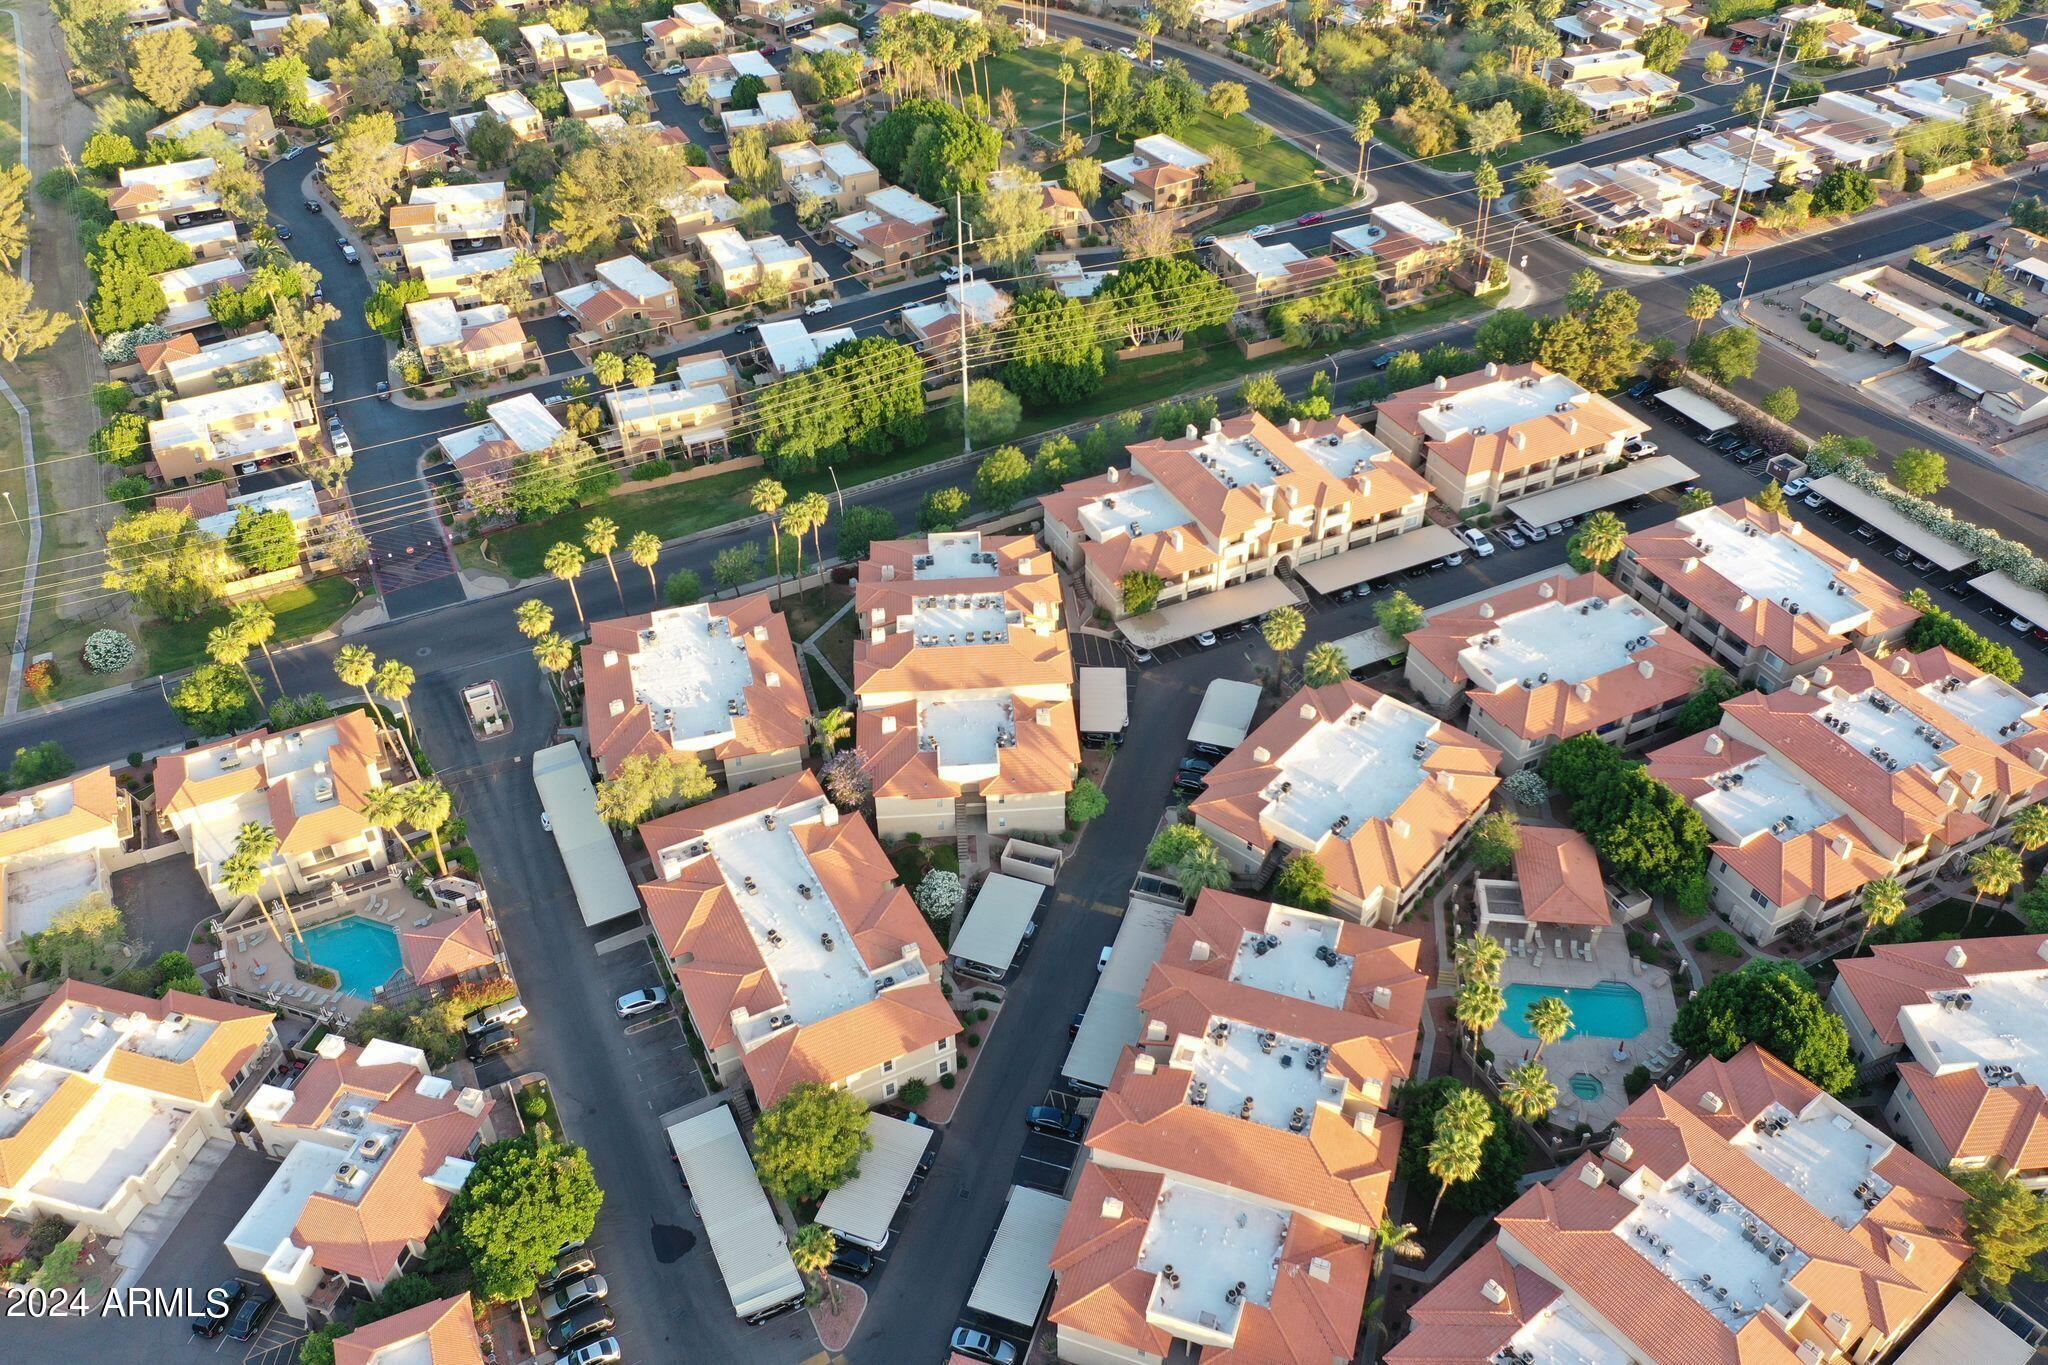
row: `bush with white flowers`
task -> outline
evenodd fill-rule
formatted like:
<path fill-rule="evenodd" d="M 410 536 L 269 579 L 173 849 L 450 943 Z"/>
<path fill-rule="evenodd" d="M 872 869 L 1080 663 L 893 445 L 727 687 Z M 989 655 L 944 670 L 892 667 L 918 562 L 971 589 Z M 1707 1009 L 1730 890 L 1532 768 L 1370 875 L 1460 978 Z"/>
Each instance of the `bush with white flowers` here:
<path fill-rule="evenodd" d="M 936 922 L 950 920 L 964 900 L 964 885 L 958 874 L 942 869 L 933 869 L 925 877 L 915 892 L 915 899 L 920 909 L 927 918 Z"/>
<path fill-rule="evenodd" d="M 1951 510 L 1902 490 L 1860 458 L 1841 458 L 1825 448 L 1808 452 L 1815 474 L 1835 474 L 1859 489 L 1883 500 L 1914 524 L 1972 556 L 1981 571 L 2004 573 L 2021 587 L 2038 590 L 2048 587 L 2048 564 L 2025 547 L 1988 528 L 1960 519 Z"/>
<path fill-rule="evenodd" d="M 83 660 L 94 673 L 106 673 L 118 670 L 131 662 L 135 654 L 135 645 L 124 633 L 110 628 L 93 632 L 84 643 Z"/>
<path fill-rule="evenodd" d="M 1548 785 L 1536 768 L 1530 767 L 1520 770 L 1506 778 L 1501 786 L 1513 800 L 1526 805 L 1538 805 L 1547 800 L 1550 794 Z"/>

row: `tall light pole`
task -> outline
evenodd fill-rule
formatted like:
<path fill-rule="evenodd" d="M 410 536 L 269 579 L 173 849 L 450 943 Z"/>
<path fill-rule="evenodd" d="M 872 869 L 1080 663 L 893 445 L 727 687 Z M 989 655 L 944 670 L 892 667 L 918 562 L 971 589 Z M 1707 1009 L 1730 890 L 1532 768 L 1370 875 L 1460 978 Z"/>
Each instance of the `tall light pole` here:
<path fill-rule="evenodd" d="M 967 286 L 968 279 L 964 256 L 965 227 L 960 191 L 955 192 L 956 243 L 956 280 L 954 284 L 956 317 L 960 335 L 959 354 L 959 380 L 961 389 L 962 455 L 972 455 L 972 446 L 969 424 L 968 388 L 969 384 Z"/>
<path fill-rule="evenodd" d="M 1778 45 L 1762 102 L 1759 107 L 1757 121 L 1731 205 L 1729 223 L 1719 255 L 1725 257 L 1734 239 L 1747 180 L 1754 163 L 1756 147 L 1772 104 L 1776 83 L 1791 33 L 1787 30 L 1780 33 Z"/>

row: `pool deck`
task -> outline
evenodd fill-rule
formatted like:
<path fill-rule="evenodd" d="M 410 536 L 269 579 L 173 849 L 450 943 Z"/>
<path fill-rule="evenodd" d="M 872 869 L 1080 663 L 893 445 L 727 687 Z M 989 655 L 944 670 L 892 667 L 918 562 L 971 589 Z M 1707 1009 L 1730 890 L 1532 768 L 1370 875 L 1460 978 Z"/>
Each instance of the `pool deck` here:
<path fill-rule="evenodd" d="M 1553 1125 L 1568 1131 L 1583 1121 L 1597 1132 L 1609 1126 L 1628 1103 L 1622 1080 L 1637 1063 L 1649 1063 L 1655 1051 L 1668 1044 L 1677 1009 L 1665 970 L 1645 965 L 1638 974 L 1627 948 L 1625 935 L 1615 928 L 1594 936 L 1591 962 L 1558 955 L 1546 940 L 1542 958 L 1510 955 L 1502 965 L 1501 984 L 1588 988 L 1607 980 L 1632 985 L 1642 997 L 1648 1024 L 1636 1038 L 1625 1040 L 1576 1035 L 1546 1047 L 1541 1060 L 1559 1091 L 1560 1101 L 1550 1120 Z M 1503 1017 L 1485 1036 L 1497 1070 L 1504 1072 L 1535 1052 L 1536 1042 L 1514 1032 Z M 1589 1101 L 1571 1092 L 1570 1078 L 1583 1071 L 1603 1082 L 1603 1095 Z M 1627 1059 L 1615 1059 L 1617 1045 L 1626 1047 Z"/>
<path fill-rule="evenodd" d="M 217 955 L 222 967 L 221 985 L 230 992 L 258 1001 L 264 1007 L 350 1024 L 372 1002 L 337 989 L 317 988 L 297 977 L 292 951 L 274 937 L 252 905 L 229 916 Z M 354 915 L 386 926 L 396 933 L 414 926 L 452 917 L 459 913 L 414 898 L 396 875 L 367 884 L 337 890 L 334 894 L 293 900 L 292 909 L 302 930 Z M 291 932 L 272 900 L 271 914 L 287 937 Z"/>

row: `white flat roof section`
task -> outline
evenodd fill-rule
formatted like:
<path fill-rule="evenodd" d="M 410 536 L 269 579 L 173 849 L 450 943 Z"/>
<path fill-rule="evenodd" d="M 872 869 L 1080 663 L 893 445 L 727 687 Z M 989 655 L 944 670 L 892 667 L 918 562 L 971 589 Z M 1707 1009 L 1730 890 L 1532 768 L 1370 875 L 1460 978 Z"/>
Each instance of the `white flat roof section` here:
<path fill-rule="evenodd" d="M 1633 1355 L 1611 1338 L 1566 1298 L 1560 1297 L 1532 1317 L 1510 1340 L 1510 1347 L 1527 1353 L 1534 1360 L 1569 1362 L 1573 1365 L 1632 1365 Z M 1506 1359 L 1505 1353 L 1494 1359 Z"/>
<path fill-rule="evenodd" d="M 1279 776 L 1269 793 L 1264 818 L 1295 835 L 1298 846 L 1316 848 L 1327 835 L 1345 838 L 1368 822 L 1388 818 L 1423 780 L 1422 764 L 1437 745 L 1427 737 L 1437 722 L 1433 716 L 1384 696 L 1371 707 L 1353 706 L 1341 722 L 1316 722 L 1277 762 Z"/>
<path fill-rule="evenodd" d="M 730 620 L 701 604 L 655 612 L 641 634 L 641 648 L 628 662 L 636 700 L 649 706 L 655 729 L 666 733 L 675 747 L 686 749 L 711 748 L 733 736 L 735 719 L 746 714 L 745 688 L 753 682 L 753 668 L 744 638 L 733 637 Z"/>
<path fill-rule="evenodd" d="M 1337 951 L 1343 922 L 1328 916 L 1275 904 L 1270 910 L 1263 933 L 1244 932 L 1233 957 L 1230 981 L 1330 1008 L 1344 1008 L 1355 959 Z"/>
<path fill-rule="evenodd" d="M 1659 1188 L 1645 1169 L 1643 1195 L 1636 1210 L 1614 1229 L 1614 1235 L 1662 1272 L 1731 1331 L 1741 1330 L 1766 1304 L 1785 1309 L 1788 1283 L 1810 1258 L 1688 1163 Z"/>
<path fill-rule="evenodd" d="M 1823 1093 L 1796 1114 L 1783 1104 L 1771 1104 L 1730 1142 L 1826 1217 L 1847 1230 L 1855 1227 L 1892 1188 L 1891 1182 L 1874 1169 L 1894 1151 L 1896 1144 Z"/>
<path fill-rule="evenodd" d="M 1984 734 L 2003 738 L 2042 711 L 2042 698 L 2029 695 L 2001 679 L 1989 674 L 1981 674 L 1967 682 L 1954 675 L 1918 688 L 1919 694 L 1962 722 Z"/>
<path fill-rule="evenodd" d="M 759 1183 L 752 1160 L 729 1106 L 721 1105 L 668 1127 L 667 1135 L 681 1167 L 694 1209 L 702 1222 L 736 1316 L 745 1315 L 804 1294 L 806 1288 L 791 1259 L 781 1226 Z"/>
<path fill-rule="evenodd" d="M 989 874 L 977 894 L 965 922 L 949 947 L 950 956 L 956 960 L 981 967 L 996 977 L 1008 972 L 1046 889 L 1042 885 L 1000 873 Z"/>
<path fill-rule="evenodd" d="M 1295 605 L 1303 599 L 1300 593 L 1284 580 L 1269 575 L 1205 594 L 1117 622 L 1118 629 L 1138 648 L 1155 648 L 1258 616 L 1281 606 Z"/>
<path fill-rule="evenodd" d="M 967 1308 L 1029 1329 L 1036 1322 L 1052 1278 L 1050 1262 L 1070 1201 L 1023 1185 L 1012 1187 L 994 1238 L 968 1299 Z"/>
<path fill-rule="evenodd" d="M 1128 535 L 1134 538 L 1194 524 L 1194 517 L 1159 484 L 1145 483 L 1107 493 L 1080 506 L 1077 514 L 1091 540 L 1102 542 Z"/>
<path fill-rule="evenodd" d="M 1712 567 L 1750 596 L 1781 605 L 1788 602 L 1816 618 L 1833 634 L 1840 634 L 1869 618 L 1870 610 L 1856 594 L 1833 592 L 1836 577 L 1833 568 L 1808 548 L 1801 538 L 1787 532 L 1765 533 L 1746 520 L 1739 521 L 1717 506 L 1681 517 L 1679 524 L 1692 535 Z"/>
<path fill-rule="evenodd" d="M 1189 1103 L 1284 1131 L 1302 1131 L 1318 1106 L 1342 1104 L 1344 1080 L 1324 1072 L 1325 1047 L 1236 1020 L 1215 1016 L 1201 1038 L 1183 1039 L 1176 1049 L 1173 1066 L 1191 1071 Z"/>
<path fill-rule="evenodd" d="M 848 930 L 791 828 L 795 814 L 734 821 L 709 832 L 706 841 L 759 951 L 797 1024 L 812 1024 L 876 998 L 877 987 Z"/>
<path fill-rule="evenodd" d="M 1163 1183 L 1138 1254 L 1137 1267 L 1157 1275 L 1145 1315 L 1154 1325 L 1186 1325 L 1174 1335 L 1187 1336 L 1197 1331 L 1235 1336 L 1245 1304 L 1270 1305 L 1289 1222 L 1286 1212 L 1171 1179 Z"/>
<path fill-rule="evenodd" d="M 1469 434 L 1504 432 L 1523 422 L 1550 415 L 1566 405 L 1574 406 L 1591 400 L 1587 391 L 1567 375 L 1553 373 L 1519 379 L 1501 378 L 1439 399 L 1422 410 L 1418 418 L 1424 434 L 1431 440 L 1448 441 Z"/>
<path fill-rule="evenodd" d="M 1971 979 L 1967 988 L 1938 993 L 1926 1002 L 1903 1007 L 1900 1017 L 1915 1057 L 1938 1074 L 1975 1067 L 1990 1086 L 2048 1083 L 2048 971 L 1986 974 Z"/>
<path fill-rule="evenodd" d="M 2009 610 L 2036 624 L 2048 624 L 2048 595 L 2022 586 L 2000 570 L 1969 579 L 1968 586 Z"/>
<path fill-rule="evenodd" d="M 1709 433 L 1722 431 L 1738 424 L 1739 418 L 1704 397 L 1682 388 L 1670 388 L 1654 395 L 1661 403 L 1705 428 Z"/>
<path fill-rule="evenodd" d="M 1296 574 L 1314 590 L 1326 594 L 1470 549 L 1451 529 L 1430 523 L 1417 529 L 1297 566 Z"/>
<path fill-rule="evenodd" d="M 1842 815 L 1841 810 L 1772 757 L 1754 759 L 1715 778 L 1715 787 L 1694 802 L 1711 829 L 1739 846 L 1767 832 L 1783 840 L 1811 832 Z"/>
<path fill-rule="evenodd" d="M 888 1242 L 891 1223 L 933 1134 L 931 1129 L 877 1113 L 869 1114 L 868 1131 L 874 1145 L 860 1157 L 858 1175 L 827 1194 L 814 1220 L 856 1244 L 878 1250 Z"/>
<path fill-rule="evenodd" d="M 554 837 L 569 876 L 584 924 L 589 927 L 640 911 L 640 898 L 610 831 L 596 814 L 594 788 L 581 750 L 573 740 L 534 753 L 533 779 L 552 824 Z"/>
<path fill-rule="evenodd" d="M 1459 652 L 1459 661 L 1472 683 L 1486 691 L 1495 693 L 1514 685 L 1557 680 L 1573 684 L 1626 667 L 1663 624 L 1629 597 L 1593 598 L 1577 604 L 1552 599 L 1492 621 L 1490 632 Z"/>
<path fill-rule="evenodd" d="M 1133 894 L 1114 941 L 1109 964 L 1103 969 L 1060 1073 L 1066 1078 L 1099 1089 L 1106 1089 L 1113 1077 L 1123 1049 L 1140 1036 L 1141 1016 L 1138 1003 L 1146 981 L 1163 952 L 1172 926 L 1181 916 L 1182 906 Z"/>
<path fill-rule="evenodd" d="M 1614 471 L 1579 480 L 1504 505 L 1504 510 L 1540 527 L 1567 517 L 1575 517 L 1696 479 L 1698 471 L 1673 456 L 1659 455 L 1630 463 Z"/>
<path fill-rule="evenodd" d="M 1839 475 L 1827 475 L 1813 481 L 1813 488 L 1828 501 L 1879 532 L 1897 541 L 1944 571 L 1952 572 L 1973 563 L 1974 556 L 1913 522 L 1884 499 L 1859 488 Z"/>
<path fill-rule="evenodd" d="M 1077 670 L 1078 729 L 1083 734 L 1121 735 L 1129 721 L 1129 687 L 1127 670 L 1122 668 L 1082 667 Z"/>
<path fill-rule="evenodd" d="M 1833 703 L 1817 714 L 1822 723 L 1829 724 L 1846 743 L 1891 772 L 1918 765 L 1932 775 L 1945 774 L 1948 767 L 1944 757 L 1954 746 L 1954 741 L 1920 719 L 1919 715 L 1896 704 L 1885 691 L 1873 690 Z"/>

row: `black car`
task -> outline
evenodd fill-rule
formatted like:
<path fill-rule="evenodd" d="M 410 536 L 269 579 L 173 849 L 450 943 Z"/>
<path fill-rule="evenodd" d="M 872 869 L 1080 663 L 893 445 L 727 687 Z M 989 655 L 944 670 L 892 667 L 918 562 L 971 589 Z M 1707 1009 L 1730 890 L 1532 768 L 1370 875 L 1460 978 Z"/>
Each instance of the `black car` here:
<path fill-rule="evenodd" d="M 304 201 L 306 209 L 312 213 L 319 214 L 323 212 L 322 204 L 317 199 L 308 199 Z"/>
<path fill-rule="evenodd" d="M 586 1305 L 553 1322 L 546 1334 L 546 1346 L 560 1354 L 578 1343 L 612 1331 L 616 1320 L 608 1303 L 601 1301 Z"/>
<path fill-rule="evenodd" d="M 798 1311 L 805 1307 L 805 1296 L 799 1295 L 758 1311 L 745 1318 L 745 1322 L 751 1326 L 757 1326 L 789 1313 Z"/>
<path fill-rule="evenodd" d="M 1026 1113 L 1026 1125 L 1031 1131 L 1072 1141 L 1079 1141 L 1085 1131 L 1086 1124 L 1079 1115 L 1048 1105 L 1032 1106 Z"/>
<path fill-rule="evenodd" d="M 278 241 L 288 241 L 292 239 L 292 233 L 288 228 L 281 225 L 275 228 L 275 235 Z"/>
<path fill-rule="evenodd" d="M 219 1336 L 223 1332 L 249 1292 L 249 1285 L 240 1279 L 230 1278 L 206 1294 L 201 1301 L 200 1311 L 189 1320 L 193 1335 L 209 1339 Z"/>
<path fill-rule="evenodd" d="M 268 1287 L 259 1285 L 251 1288 L 230 1321 L 225 1333 L 229 1338 L 239 1341 L 248 1341 L 258 1334 L 277 1302 L 275 1295 Z"/>
<path fill-rule="evenodd" d="M 837 1248 L 828 1268 L 831 1272 L 844 1277 L 865 1279 L 874 1271 L 877 1263 L 873 1253 L 865 1248 L 841 1242 Z"/>
<path fill-rule="evenodd" d="M 1217 760 L 1206 756 L 1185 757 L 1178 763 L 1178 772 L 1183 777 L 1191 776 L 1204 777 L 1216 767 Z"/>
<path fill-rule="evenodd" d="M 1073 1015 L 1069 1027 L 1069 1040 L 1076 1038 L 1085 1018 L 1085 1012 Z"/>
<path fill-rule="evenodd" d="M 472 1063 L 480 1063 L 489 1057 L 516 1050 L 522 1044 L 519 1036 L 506 1027 L 489 1029 L 470 1038 L 464 1050 Z"/>

